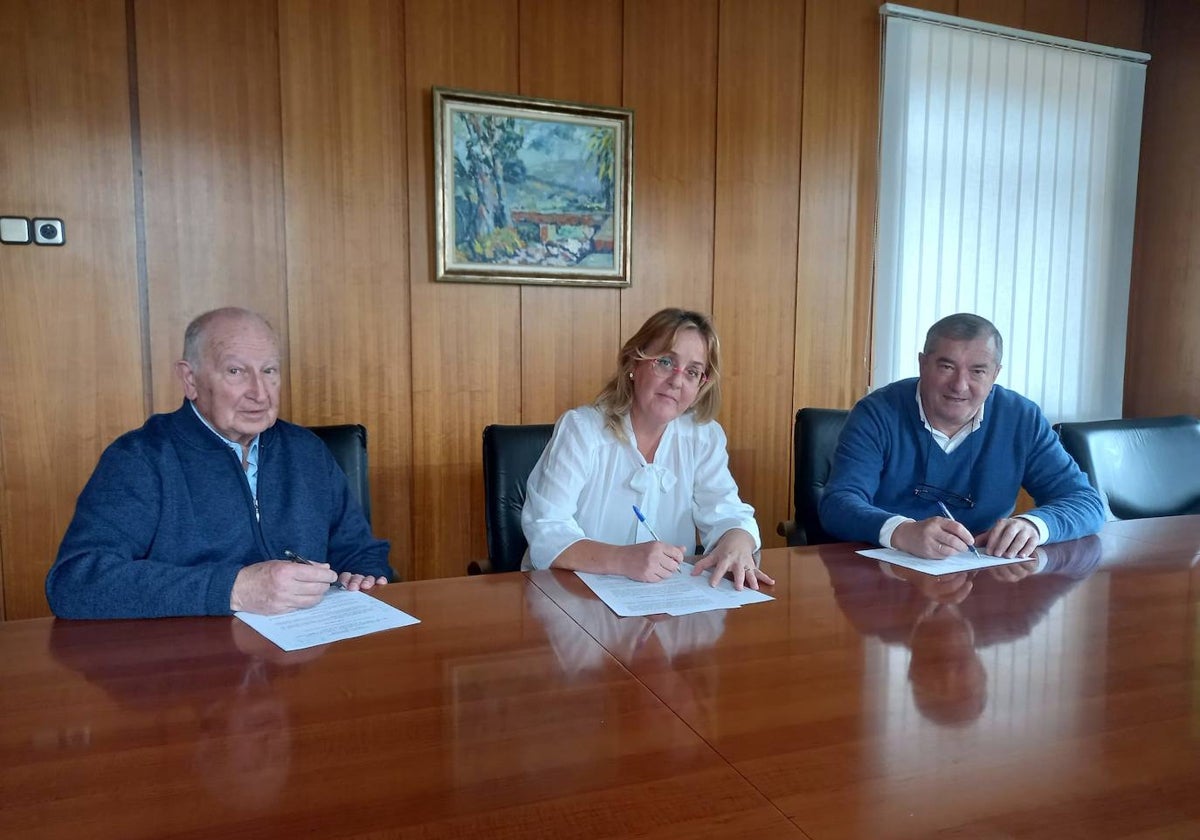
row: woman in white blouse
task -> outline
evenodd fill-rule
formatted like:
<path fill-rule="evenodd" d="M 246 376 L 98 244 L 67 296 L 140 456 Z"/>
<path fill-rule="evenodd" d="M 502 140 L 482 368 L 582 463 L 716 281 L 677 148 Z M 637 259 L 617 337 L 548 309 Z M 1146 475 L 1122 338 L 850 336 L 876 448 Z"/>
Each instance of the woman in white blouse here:
<path fill-rule="evenodd" d="M 695 563 L 695 575 L 711 567 L 713 586 L 728 573 L 737 589 L 775 583 L 754 562 L 761 542 L 752 507 L 741 501 L 729 468 L 725 433 L 713 419 L 720 404 L 719 342 L 708 316 L 672 307 L 653 314 L 620 351 L 617 371 L 592 404 L 569 411 L 558 420 L 551 440 L 529 477 L 521 524 L 530 546 L 524 568 L 553 568 L 622 575 L 640 581 L 658 581 L 676 573 L 699 539 L 706 554 Z M 637 519 L 634 505 L 645 515 L 645 525 Z"/>

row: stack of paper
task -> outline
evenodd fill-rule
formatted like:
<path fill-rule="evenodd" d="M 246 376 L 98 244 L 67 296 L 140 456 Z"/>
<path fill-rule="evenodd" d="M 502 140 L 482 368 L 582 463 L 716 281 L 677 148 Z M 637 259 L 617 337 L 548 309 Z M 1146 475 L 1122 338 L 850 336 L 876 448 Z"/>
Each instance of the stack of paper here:
<path fill-rule="evenodd" d="M 995 557 L 981 552 L 977 555 L 964 551 L 942 559 L 925 559 L 894 549 L 878 548 L 880 549 L 860 550 L 857 554 L 935 576 L 946 575 L 953 573 L 1021 562 L 1021 559 Z"/>
<path fill-rule="evenodd" d="M 737 591 L 729 579 L 722 579 L 717 587 L 710 586 L 710 576 L 708 572 L 693 576 L 693 565 L 685 563 L 678 574 L 661 581 L 650 583 L 636 581 L 620 575 L 605 575 L 581 572 L 575 572 L 593 592 L 619 616 L 640 616 L 663 614 L 677 616 L 717 609 L 726 609 L 773 600 L 772 596 L 749 588 Z"/>
<path fill-rule="evenodd" d="M 419 623 L 418 619 L 362 592 L 331 589 L 316 606 L 279 615 L 266 616 L 245 612 L 234 613 L 237 617 L 285 651 L 297 650 L 385 630 Z"/>

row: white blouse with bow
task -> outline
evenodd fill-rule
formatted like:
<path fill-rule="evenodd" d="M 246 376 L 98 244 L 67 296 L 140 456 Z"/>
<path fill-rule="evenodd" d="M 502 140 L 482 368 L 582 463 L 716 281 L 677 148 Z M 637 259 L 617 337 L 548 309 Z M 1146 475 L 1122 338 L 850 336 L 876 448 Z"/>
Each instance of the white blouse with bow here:
<path fill-rule="evenodd" d="M 654 539 L 634 515 L 633 506 L 638 506 L 660 539 L 694 555 L 697 539 L 707 552 L 729 529 L 740 528 L 752 534 L 757 549 L 762 543 L 752 507 L 742 501 L 729 469 L 725 434 L 717 421 L 697 424 L 689 413 L 667 424 L 652 463 L 647 463 L 638 450 L 628 417 L 623 421 L 628 442 L 619 441 L 605 426 L 602 413 L 591 405 L 570 410 L 558 420 L 550 442 L 529 476 L 521 526 L 530 545 L 522 568 L 547 568 L 562 551 L 584 538 L 617 545 L 629 545 Z"/>

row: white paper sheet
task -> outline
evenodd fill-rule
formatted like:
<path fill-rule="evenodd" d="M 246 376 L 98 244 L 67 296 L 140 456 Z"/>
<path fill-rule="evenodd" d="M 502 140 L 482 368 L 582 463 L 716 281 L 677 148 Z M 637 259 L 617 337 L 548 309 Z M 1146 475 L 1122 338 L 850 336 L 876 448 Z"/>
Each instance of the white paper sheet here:
<path fill-rule="evenodd" d="M 297 650 L 381 631 L 420 623 L 418 619 L 362 592 L 332 589 L 316 606 L 280 615 L 266 616 L 245 612 L 234 613 L 237 617 L 285 651 Z"/>
<path fill-rule="evenodd" d="M 977 556 L 967 550 L 940 560 L 923 559 L 895 549 L 878 548 L 856 552 L 861 555 L 936 576 L 1021 562 L 1021 559 L 993 557 L 982 552 Z"/>
<path fill-rule="evenodd" d="M 677 616 L 718 609 L 736 608 L 744 605 L 774 600 L 772 596 L 747 588 L 737 592 L 729 579 L 723 579 L 716 588 L 710 586 L 710 574 L 692 575 L 693 565 L 684 563 L 678 574 L 662 581 L 651 583 L 635 581 L 620 575 L 605 575 L 581 572 L 575 572 L 593 592 L 618 616 L 640 616 L 662 614 Z"/>

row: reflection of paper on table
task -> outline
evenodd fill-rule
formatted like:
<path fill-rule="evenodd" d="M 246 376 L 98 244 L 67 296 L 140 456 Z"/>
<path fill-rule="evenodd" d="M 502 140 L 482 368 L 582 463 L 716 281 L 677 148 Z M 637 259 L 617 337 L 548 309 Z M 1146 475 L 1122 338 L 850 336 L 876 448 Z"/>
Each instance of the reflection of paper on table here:
<path fill-rule="evenodd" d="M 894 549 L 879 548 L 881 549 L 859 550 L 858 554 L 935 576 L 1021 562 L 1021 559 L 995 557 L 981 552 L 978 557 L 967 550 L 940 560 L 925 559 Z"/>
<path fill-rule="evenodd" d="M 234 613 L 237 617 L 285 651 L 297 650 L 340 640 L 419 623 L 418 619 L 360 591 L 332 590 L 316 606 L 280 615 L 266 616 L 245 612 Z"/>
<path fill-rule="evenodd" d="M 662 581 L 651 583 L 632 580 L 621 575 L 604 575 L 576 571 L 579 578 L 618 616 L 641 616 L 659 614 L 678 616 L 710 610 L 731 608 L 773 600 L 772 596 L 747 588 L 740 591 L 735 590 L 730 580 L 724 578 L 715 589 L 709 585 L 710 577 L 707 572 L 693 577 L 691 564 L 683 563 L 679 573 Z"/>

